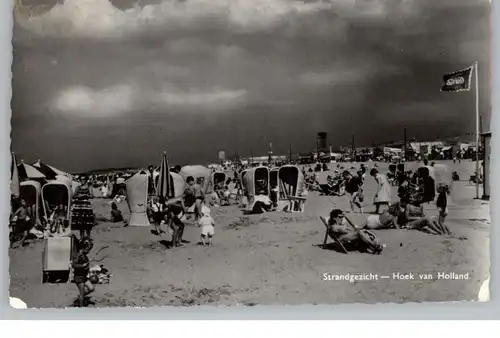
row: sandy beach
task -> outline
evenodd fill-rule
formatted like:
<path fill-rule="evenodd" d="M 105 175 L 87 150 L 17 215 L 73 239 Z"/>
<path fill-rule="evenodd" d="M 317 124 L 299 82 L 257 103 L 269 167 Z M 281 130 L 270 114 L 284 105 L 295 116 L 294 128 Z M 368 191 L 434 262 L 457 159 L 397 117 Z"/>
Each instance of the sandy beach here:
<path fill-rule="evenodd" d="M 334 206 L 348 211 L 348 197 L 326 197 L 310 191 L 304 213 L 273 213 L 245 216 L 237 206 L 221 207 L 213 210 L 216 226 L 216 234 L 213 247 L 198 246 L 200 229 L 188 223 L 183 238 L 190 243 L 180 248 L 169 248 L 170 235 L 159 237 L 151 234 L 149 227 L 125 227 L 104 221 L 109 215 L 109 200 L 97 199 L 92 201 L 99 223 L 93 233 L 95 244 L 91 258 L 99 259 L 105 257 L 100 263 L 112 272 L 111 284 L 97 285 L 91 307 L 225 305 L 306 304 L 434 302 L 476 300 L 482 282 L 488 277 L 490 261 L 489 252 L 489 202 L 474 199 L 476 187 L 467 181 L 476 164 L 470 161 L 454 164 L 451 160 L 445 162 L 460 175 L 462 181 L 454 182 L 447 223 L 455 235 L 451 238 L 404 230 L 380 230 L 375 233 L 386 247 L 380 256 L 351 252 L 347 255 L 331 249 L 317 247 L 323 241 L 325 229 L 318 216 L 326 216 Z M 31 307 L 54 307 L 61 308 L 71 306 L 78 290 L 74 284 L 41 284 L 43 242 L 35 242 L 28 247 L 10 250 L 10 295 L 21 299 Z M 331 275 L 360 274 L 371 274 L 379 276 L 377 280 L 351 282 L 347 281 L 324 280 L 324 273 Z M 370 213 L 376 183 L 371 177 L 367 177 L 365 183 L 365 210 Z M 437 279 L 438 273 L 468 274 L 468 280 Z M 414 273 L 414 280 L 397 280 L 392 274 L 397 273 Z M 359 214 L 347 214 L 355 223 L 362 224 L 365 216 Z M 435 214 L 435 203 L 424 206 L 430 216 Z M 128 218 L 128 208 L 124 201 L 118 206 Z M 421 279 L 420 274 L 432 274 L 432 280 Z M 104 246 L 109 246 L 96 257 L 92 255 Z M 381 171 L 386 173 L 388 164 L 380 164 Z M 395 186 L 392 200 L 397 199 Z M 348 170 L 351 164 L 343 164 Z"/>

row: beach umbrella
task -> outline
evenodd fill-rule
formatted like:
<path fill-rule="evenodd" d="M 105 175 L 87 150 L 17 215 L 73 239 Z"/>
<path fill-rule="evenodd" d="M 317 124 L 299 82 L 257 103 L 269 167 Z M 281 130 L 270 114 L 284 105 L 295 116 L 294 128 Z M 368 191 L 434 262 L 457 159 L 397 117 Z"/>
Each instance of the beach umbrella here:
<path fill-rule="evenodd" d="M 47 177 L 37 169 L 31 165 L 24 163 L 21 159 L 21 163 L 17 166 L 18 170 L 19 176 L 22 179 L 43 179 Z"/>
<path fill-rule="evenodd" d="M 10 187 L 11 195 L 17 198 L 20 196 L 20 181 L 18 171 L 16 158 L 14 153 L 12 153 L 11 156 L 11 161 L 12 159 L 11 166 L 11 178 Z"/>
<path fill-rule="evenodd" d="M 171 192 L 172 188 L 171 186 L 170 173 L 167 156 L 166 151 L 163 155 L 162 160 L 160 166 L 158 181 L 156 188 L 156 195 L 159 197 L 163 197 L 167 199 L 173 195 Z M 153 179 L 154 181 L 154 176 Z"/>
<path fill-rule="evenodd" d="M 65 172 L 54 167 L 44 163 L 39 160 L 36 161 L 38 162 L 33 163 L 32 166 L 39 170 L 42 173 L 48 178 L 54 179 L 57 176 L 65 176 L 69 178 L 73 178 L 71 177 L 73 176 Z"/>

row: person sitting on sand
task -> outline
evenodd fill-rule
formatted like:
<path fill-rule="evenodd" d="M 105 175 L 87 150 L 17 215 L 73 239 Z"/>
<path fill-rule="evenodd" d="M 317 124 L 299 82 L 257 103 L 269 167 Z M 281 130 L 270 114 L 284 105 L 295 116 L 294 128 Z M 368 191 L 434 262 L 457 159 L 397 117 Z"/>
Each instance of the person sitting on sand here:
<path fill-rule="evenodd" d="M 93 242 L 87 239 L 83 240 L 78 240 L 75 236 L 74 241 L 77 248 L 77 253 L 72 262 L 71 261 L 71 266 L 73 269 L 74 281 L 78 288 L 79 292 L 79 306 L 82 307 L 84 306 L 85 297 L 91 293 L 96 289 L 93 285 L 88 279 L 90 261 L 88 257 L 89 253 L 93 247 Z"/>
<path fill-rule="evenodd" d="M 401 207 L 401 212 L 398 218 L 398 223 L 402 228 L 406 229 L 415 230 L 419 230 L 432 233 L 433 234 L 449 234 L 449 231 L 447 227 L 439 223 L 439 219 L 429 217 L 424 214 L 423 205 L 417 206 L 402 199 L 400 203 Z"/>
<path fill-rule="evenodd" d="M 201 242 L 204 247 L 206 245 L 211 246 L 212 244 L 212 237 L 214 236 L 215 232 L 214 230 L 215 222 L 210 213 L 210 208 L 203 206 L 202 209 L 202 216 L 199 220 L 198 222 L 198 226 L 202 228 L 201 235 Z M 206 244 L 205 239 L 209 240 Z"/>
<path fill-rule="evenodd" d="M 379 254 L 383 248 L 378 242 L 374 234 L 364 229 L 359 228 L 352 223 L 345 216 L 341 209 L 333 209 L 330 213 L 327 225 L 327 230 L 330 236 L 336 239 L 346 248 L 354 248 L 362 251 L 366 251 L 375 254 Z"/>
<path fill-rule="evenodd" d="M 352 175 L 349 171 L 345 170 L 343 173 L 343 178 L 346 182 L 345 189 L 349 196 L 349 201 L 352 213 L 355 211 L 354 205 L 358 207 L 361 213 L 364 213 L 361 203 L 363 190 L 362 189 L 363 184 L 362 180 L 358 177 Z"/>
<path fill-rule="evenodd" d="M 115 223 L 119 222 L 123 222 L 123 217 L 122 213 L 118 208 L 116 203 L 112 202 L 111 207 L 111 222 Z"/>
<path fill-rule="evenodd" d="M 271 200 L 267 195 L 264 190 L 261 190 L 254 198 L 253 206 L 252 209 L 252 213 L 257 214 L 261 214 L 265 212 L 272 211 L 273 209 L 273 204 Z"/>

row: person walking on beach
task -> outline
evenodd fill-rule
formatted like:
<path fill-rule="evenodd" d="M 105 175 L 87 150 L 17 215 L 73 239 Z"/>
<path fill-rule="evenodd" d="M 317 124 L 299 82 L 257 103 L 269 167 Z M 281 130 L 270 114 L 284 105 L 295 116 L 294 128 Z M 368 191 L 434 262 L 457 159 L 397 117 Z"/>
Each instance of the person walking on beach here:
<path fill-rule="evenodd" d="M 349 201 L 352 213 L 356 210 L 354 206 L 358 207 L 361 213 L 364 213 L 361 203 L 363 199 L 362 194 L 363 193 L 362 188 L 363 183 L 361 178 L 358 176 L 354 176 L 347 170 L 343 172 L 343 177 L 346 182 L 345 188 L 347 193 L 349 194 Z"/>
<path fill-rule="evenodd" d="M 376 168 L 371 168 L 370 175 L 376 180 L 377 184 L 377 191 L 374 197 L 374 203 L 376 208 L 375 213 L 379 215 L 380 211 L 381 206 L 388 207 L 390 203 L 391 199 L 391 187 L 385 175 L 381 174 Z"/>

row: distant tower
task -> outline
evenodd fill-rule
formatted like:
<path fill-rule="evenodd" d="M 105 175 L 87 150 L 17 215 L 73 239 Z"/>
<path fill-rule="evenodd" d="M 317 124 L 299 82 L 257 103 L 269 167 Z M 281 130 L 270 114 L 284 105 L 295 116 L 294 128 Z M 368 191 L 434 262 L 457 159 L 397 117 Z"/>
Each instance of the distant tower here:
<path fill-rule="evenodd" d="M 328 149 L 327 144 L 327 133 L 325 132 L 319 132 L 317 135 L 317 144 L 318 148 L 320 151 L 323 150 Z"/>

